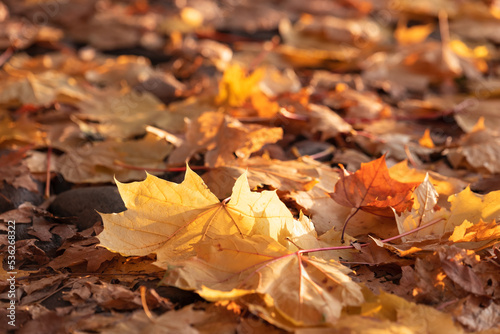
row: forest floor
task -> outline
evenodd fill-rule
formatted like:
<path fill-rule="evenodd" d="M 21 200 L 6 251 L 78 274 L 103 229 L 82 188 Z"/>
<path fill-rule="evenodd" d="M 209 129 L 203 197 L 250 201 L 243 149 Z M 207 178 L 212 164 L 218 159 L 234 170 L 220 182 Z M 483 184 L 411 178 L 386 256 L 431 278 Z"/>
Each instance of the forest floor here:
<path fill-rule="evenodd" d="M 496 1 L 314 0 L 231 1 L 199 0 L 166 1 L 146 0 L 4 0 L 0 5 L 0 255 L 0 332 L 7 333 L 338 333 L 500 333 L 500 8 Z"/>

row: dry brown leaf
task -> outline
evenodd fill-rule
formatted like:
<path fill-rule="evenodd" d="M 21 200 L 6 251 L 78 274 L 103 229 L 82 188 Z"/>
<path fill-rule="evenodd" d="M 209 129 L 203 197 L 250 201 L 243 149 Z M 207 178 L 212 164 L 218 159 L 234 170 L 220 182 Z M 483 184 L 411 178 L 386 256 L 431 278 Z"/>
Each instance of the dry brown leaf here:
<path fill-rule="evenodd" d="M 4 147 L 12 148 L 16 149 L 27 144 L 32 144 L 38 146 L 45 146 L 46 142 L 44 133 L 40 124 L 36 123 L 24 116 L 14 121 L 6 113 L 2 112 L 0 115 L 0 144 Z"/>
<path fill-rule="evenodd" d="M 455 168 L 463 166 L 470 167 L 475 170 L 481 171 L 485 170 L 493 174 L 496 173 L 500 173 L 500 133 L 494 130 L 491 130 L 485 127 L 484 122 L 484 118 L 480 118 L 470 133 L 465 134 L 458 142 L 458 147 L 449 149 L 447 153 L 447 158 Z"/>
<path fill-rule="evenodd" d="M 238 315 L 215 305 L 207 306 L 199 303 L 186 306 L 179 310 L 172 310 L 151 318 L 142 310 L 134 312 L 131 316 L 110 326 L 101 331 L 105 334 L 139 333 L 143 332 L 163 334 L 174 333 L 184 334 L 225 333 L 235 332 L 238 322 Z"/>
<path fill-rule="evenodd" d="M 381 30 L 379 25 L 375 22 L 368 19 L 344 19 L 326 15 L 314 18 L 309 15 L 304 15 L 293 26 L 287 18 L 281 21 L 279 26 L 280 34 L 286 44 L 279 47 L 279 52 L 293 63 L 299 66 L 318 66 L 332 60 L 342 61 L 347 63 L 355 59 L 364 52 L 368 53 L 372 45 L 381 39 Z M 360 39 L 363 47 L 364 48 L 360 48 Z"/>
<path fill-rule="evenodd" d="M 155 125 L 162 128 L 164 124 L 170 125 L 165 129 L 172 132 L 179 132 L 183 127 L 183 119 L 184 115 L 177 116 L 168 111 L 160 100 L 149 92 L 144 92 L 140 93 L 132 91 L 128 86 L 120 90 L 115 88 L 108 88 L 101 91 L 94 90 L 90 91 L 92 93 L 91 98 L 85 100 L 77 104 L 80 110 L 76 115 L 76 120 L 82 122 L 88 122 L 80 125 L 83 132 L 91 132 L 87 129 L 90 129 L 101 136 L 125 139 L 138 135 L 144 134 L 147 125 Z M 177 118 L 177 122 L 173 121 Z"/>
<path fill-rule="evenodd" d="M 345 110 L 346 112 L 345 119 L 352 123 L 355 121 L 364 122 L 368 120 L 377 119 L 391 116 L 391 107 L 387 104 L 383 102 L 379 96 L 369 91 L 361 92 L 350 88 L 345 84 L 341 83 L 336 85 L 335 91 L 331 91 L 324 100 L 325 104 L 335 110 Z"/>
<path fill-rule="evenodd" d="M 117 255 L 101 248 L 95 248 L 95 244 L 99 241 L 95 238 L 91 238 L 80 241 L 73 242 L 70 247 L 65 250 L 63 254 L 57 257 L 46 265 L 56 270 L 63 268 L 68 268 L 84 264 L 86 264 L 86 272 L 96 272 L 103 263 L 112 259 Z"/>
<path fill-rule="evenodd" d="M 2 93 L 0 95 L 0 103 L 5 104 L 28 104 L 46 106 L 59 100 L 80 101 L 86 99 L 86 94 L 83 89 L 76 85 L 76 80 L 64 73 L 51 70 L 39 73 L 33 73 L 28 70 L 11 68 L 6 76 L 5 72 L 0 77 L 0 89 Z"/>
<path fill-rule="evenodd" d="M 321 139 L 324 140 L 334 137 L 341 133 L 348 133 L 352 131 L 352 126 L 345 121 L 336 113 L 328 107 L 315 104 L 310 104 L 308 107 L 308 112 L 306 115 L 310 118 L 309 123 L 310 129 L 308 129 L 306 133 L 310 136 L 310 132 L 317 132 L 321 133 Z"/>
<path fill-rule="evenodd" d="M 23 163 L 22 159 L 24 158 L 29 147 L 25 147 L 14 152 L 12 152 L 0 156 L 0 182 L 5 182 L 12 185 L 17 188 L 22 187 L 27 189 L 33 192 L 38 192 L 38 186 L 31 177 L 29 171 L 28 167 Z M 2 187 L 4 183 L 0 183 L 0 187 Z"/>
<path fill-rule="evenodd" d="M 88 143 L 84 146 L 73 149 L 57 159 L 56 167 L 56 171 L 60 172 L 67 181 L 77 183 L 89 183 L 112 182 L 116 179 L 124 182 L 139 179 L 144 177 L 144 169 L 158 169 L 165 168 L 165 164 L 163 160 L 171 150 L 172 146 L 164 140 L 149 133 L 146 137 L 138 140 L 114 141 L 109 140 L 104 142 Z"/>
<path fill-rule="evenodd" d="M 283 192 L 304 191 L 311 189 L 318 182 L 319 174 L 316 168 L 321 168 L 320 164 L 314 161 L 304 159 L 302 160 L 283 161 L 264 157 L 252 157 L 245 160 L 239 159 L 227 165 L 218 167 L 211 170 L 203 175 L 203 179 L 215 195 L 221 198 L 229 197 L 233 185 L 237 178 L 246 171 L 251 190 L 265 185 L 268 185 Z"/>
<path fill-rule="evenodd" d="M 207 166 L 214 167 L 225 165 L 236 159 L 236 157 L 243 158 L 248 158 L 250 154 L 261 149 L 263 145 L 275 142 L 282 138 L 283 130 L 280 128 L 270 128 L 254 124 L 245 125 L 235 119 L 217 112 L 206 112 L 197 119 L 189 123 L 184 144 L 174 150 L 167 161 L 171 164 L 180 164 L 184 163 L 191 158 L 194 154 L 208 151 L 205 156 L 205 163 Z"/>
<path fill-rule="evenodd" d="M 338 170 L 322 165 L 317 168 L 319 181 L 310 191 L 294 191 L 288 196 L 296 201 L 307 213 L 313 221 L 317 233 L 321 234 L 336 226 L 340 228 L 351 210 L 339 204 L 330 197 L 329 193 L 333 192 L 336 184 L 339 178 Z"/>

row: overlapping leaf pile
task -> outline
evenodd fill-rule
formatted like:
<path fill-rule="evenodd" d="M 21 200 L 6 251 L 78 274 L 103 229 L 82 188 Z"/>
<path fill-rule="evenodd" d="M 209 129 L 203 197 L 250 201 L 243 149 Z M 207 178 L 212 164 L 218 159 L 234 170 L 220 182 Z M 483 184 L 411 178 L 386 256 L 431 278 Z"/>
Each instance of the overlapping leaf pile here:
<path fill-rule="evenodd" d="M 103 214 L 104 231 L 98 236 L 102 246 L 125 255 L 142 256 L 157 253 L 156 265 L 168 270 L 162 283 L 196 291 L 204 298 L 211 301 L 235 300 L 257 313 L 263 318 L 280 327 L 291 330 L 302 326 L 337 326 L 343 309 L 345 313 L 343 317 L 365 314 L 363 309 L 371 298 L 381 298 L 365 291 L 345 274 L 351 272 L 336 260 L 339 256 L 318 253 L 324 251 L 335 253 L 341 250 L 338 232 L 333 229 L 318 238 L 310 221 L 304 215 L 296 221 L 274 191 L 250 192 L 246 172 L 236 180 L 231 197 L 221 202 L 210 191 L 199 176 L 188 168 L 185 179 L 180 185 L 148 175 L 145 181 L 117 185 L 128 210 L 118 214 Z M 475 251 L 498 243 L 500 228 L 495 222 L 500 216 L 500 191 L 492 192 L 483 197 L 472 193 L 468 188 L 447 198 L 451 205 L 449 209 L 434 210 L 439 196 L 427 174 L 421 183 L 403 183 L 391 178 L 383 157 L 363 165 L 358 172 L 339 178 L 331 197 L 342 205 L 354 208 L 353 216 L 361 209 L 371 214 L 386 215 L 386 209 L 392 209 L 398 230 L 403 237 L 404 243 L 375 240 L 377 246 L 400 256 L 413 256 L 424 250 L 431 250 L 442 256 L 444 251 L 459 254 L 465 249 L 470 251 L 455 259 L 465 262 Z M 494 298 L 500 286 L 488 287 L 491 276 L 481 277 L 474 271 L 467 270 L 468 281 L 455 271 L 463 265 L 445 257 L 438 278 L 459 279 L 462 284 L 475 284 L 462 288 L 474 290 L 476 294 Z M 448 325 L 445 331 L 460 331 L 446 315 L 433 311 L 440 320 L 445 320 Z M 410 330 L 415 323 L 403 321 L 399 324 Z M 361 310 L 351 311 L 347 306 L 361 306 Z M 392 299 L 397 305 L 404 304 L 403 300 Z M 415 286 L 414 297 L 422 293 Z M 388 263 L 402 261 L 392 257 Z M 453 265 L 453 274 L 445 269 Z M 347 257 L 365 256 L 350 253 Z M 384 307 L 383 301 L 377 301 L 380 307 Z"/>
<path fill-rule="evenodd" d="M 495 1 L 219 1 L 30 1 L 6 0 L 0 3 L 0 64 L 0 220 L 17 220 L 16 269 L 23 278 L 17 281 L 20 333 L 81 331 L 107 333 L 147 331 L 202 333 L 218 332 L 375 333 L 430 333 L 495 332 L 500 322 L 500 152 L 499 47 L 500 12 Z M 85 222 L 57 216 L 55 206 L 65 189 L 102 191 L 102 183 L 119 189 L 126 211 L 103 215 L 98 223 L 75 208 L 70 214 Z M 194 291 L 209 303 L 195 302 L 192 294 L 169 290 L 173 287 Z M 5 284 L 0 285 L 0 303 L 8 303 Z M 6 225 L 1 225 L 1 241 L 6 241 Z M 102 200 L 80 198 L 78 205 Z M 173 311 L 174 304 L 187 307 Z"/>

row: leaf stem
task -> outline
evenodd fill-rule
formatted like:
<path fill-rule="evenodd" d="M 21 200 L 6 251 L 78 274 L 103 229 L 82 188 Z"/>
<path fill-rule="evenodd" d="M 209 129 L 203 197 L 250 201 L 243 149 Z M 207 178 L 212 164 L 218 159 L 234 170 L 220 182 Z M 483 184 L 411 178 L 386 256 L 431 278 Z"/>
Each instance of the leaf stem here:
<path fill-rule="evenodd" d="M 389 242 L 400 238 L 416 232 L 420 230 L 424 229 L 439 222 L 445 218 L 440 217 L 442 218 L 437 218 L 424 225 L 423 225 L 411 230 L 387 239 L 381 240 L 381 242 Z"/>
<path fill-rule="evenodd" d="M 50 196 L 50 191 L 51 171 L 51 162 L 52 150 L 52 146 L 50 145 L 48 145 L 47 157 L 46 161 L 47 165 L 45 191 L 45 198 L 49 198 Z"/>
<path fill-rule="evenodd" d="M 360 207 L 358 207 L 354 212 L 350 214 L 350 215 L 346 220 L 343 226 L 341 237 L 341 242 L 343 245 L 344 241 L 344 236 L 346 228 L 347 225 L 350 220 L 360 209 Z"/>
<path fill-rule="evenodd" d="M 437 223 L 445 218 L 436 218 L 428 223 L 411 230 L 395 236 L 385 239 L 381 240 L 382 244 L 383 243 L 389 242 L 419 231 Z M 352 249 L 356 247 L 350 245 L 348 246 L 336 246 L 320 248 L 312 249 L 304 249 L 296 252 L 302 254 L 304 253 L 315 252 L 335 250 Z M 367 247 L 370 243 L 360 244 L 360 247 Z M 350 215 L 353 216 L 354 214 Z"/>

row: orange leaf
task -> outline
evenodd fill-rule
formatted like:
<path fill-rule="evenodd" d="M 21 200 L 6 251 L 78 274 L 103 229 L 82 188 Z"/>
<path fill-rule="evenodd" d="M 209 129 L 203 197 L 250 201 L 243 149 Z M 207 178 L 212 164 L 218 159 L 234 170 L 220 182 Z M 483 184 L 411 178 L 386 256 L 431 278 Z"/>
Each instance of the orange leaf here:
<path fill-rule="evenodd" d="M 350 173 L 342 167 L 343 171 L 340 175 L 340 179 L 337 183 L 334 190 L 330 195 L 337 203 L 346 206 L 360 209 L 367 212 L 383 216 L 392 217 L 394 214 L 391 207 L 398 213 L 411 209 L 413 202 L 412 191 L 419 183 L 403 183 L 391 178 L 386 164 L 385 155 L 380 158 L 371 162 L 365 164 L 361 164 L 361 168 L 354 173 Z"/>
<path fill-rule="evenodd" d="M 461 225 L 455 227 L 453 234 L 449 238 L 450 241 L 455 242 L 468 242 L 491 241 L 500 238 L 500 225 L 493 221 L 488 223 L 481 220 L 476 224 L 472 223 L 465 219 Z"/>

